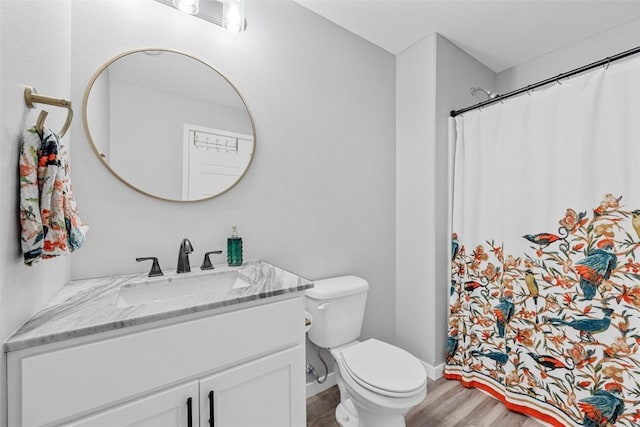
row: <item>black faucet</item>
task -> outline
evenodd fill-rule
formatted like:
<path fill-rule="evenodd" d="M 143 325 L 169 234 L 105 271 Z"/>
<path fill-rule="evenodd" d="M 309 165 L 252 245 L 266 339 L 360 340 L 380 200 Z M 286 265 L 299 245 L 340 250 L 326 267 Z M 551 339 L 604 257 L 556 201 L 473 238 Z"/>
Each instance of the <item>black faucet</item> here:
<path fill-rule="evenodd" d="M 181 243 L 179 250 L 177 266 L 177 273 L 181 273 L 190 272 L 189 254 L 193 252 L 193 247 L 190 241 L 185 238 Z"/>
<path fill-rule="evenodd" d="M 163 275 L 163 273 L 159 265 L 158 258 L 156 257 L 139 257 L 135 259 L 138 262 L 149 260 L 153 261 L 152 267 L 148 275 L 148 277 L 164 276 Z"/>

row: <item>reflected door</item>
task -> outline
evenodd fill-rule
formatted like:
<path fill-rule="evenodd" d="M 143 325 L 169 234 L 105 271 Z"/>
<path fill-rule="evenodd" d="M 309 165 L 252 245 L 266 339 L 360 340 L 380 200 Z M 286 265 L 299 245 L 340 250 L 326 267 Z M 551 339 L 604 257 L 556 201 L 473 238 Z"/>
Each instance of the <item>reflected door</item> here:
<path fill-rule="evenodd" d="M 196 200 L 219 194 L 232 186 L 241 177 L 250 161 L 252 156 L 253 140 L 251 135 L 240 134 L 227 131 L 186 124 L 184 127 L 183 200 Z"/>

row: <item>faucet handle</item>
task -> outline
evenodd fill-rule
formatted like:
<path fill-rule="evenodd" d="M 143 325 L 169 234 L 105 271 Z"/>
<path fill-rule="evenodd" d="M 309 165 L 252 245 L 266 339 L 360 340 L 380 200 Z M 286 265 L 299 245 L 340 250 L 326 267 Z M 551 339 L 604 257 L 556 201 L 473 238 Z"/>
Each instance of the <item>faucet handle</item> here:
<path fill-rule="evenodd" d="M 216 250 L 218 251 L 213 251 L 207 252 L 204 254 L 204 258 L 202 263 L 200 267 L 201 270 L 205 270 L 214 269 L 214 267 L 209 257 L 210 254 L 220 254 L 223 252 L 220 250 Z"/>
<path fill-rule="evenodd" d="M 138 262 L 149 260 L 153 260 L 153 263 L 150 271 L 148 275 L 148 277 L 153 277 L 160 276 L 164 275 L 159 265 L 158 258 L 156 257 L 139 257 L 135 259 Z"/>

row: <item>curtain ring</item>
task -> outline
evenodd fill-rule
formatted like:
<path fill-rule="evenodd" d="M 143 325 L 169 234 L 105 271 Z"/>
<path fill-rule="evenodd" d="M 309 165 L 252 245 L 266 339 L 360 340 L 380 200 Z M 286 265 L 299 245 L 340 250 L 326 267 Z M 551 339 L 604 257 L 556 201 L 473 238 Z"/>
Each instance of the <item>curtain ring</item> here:
<path fill-rule="evenodd" d="M 527 89 L 526 91 L 529 96 L 531 96 L 530 89 L 531 85 L 530 85 L 526 87 L 528 88 Z"/>
<path fill-rule="evenodd" d="M 608 70 L 609 66 L 611 62 L 611 58 L 609 57 L 608 56 L 606 65 L 605 70 Z"/>
<path fill-rule="evenodd" d="M 557 75 L 556 82 L 558 85 L 562 85 L 561 81 L 560 80 L 560 74 L 558 77 Z"/>

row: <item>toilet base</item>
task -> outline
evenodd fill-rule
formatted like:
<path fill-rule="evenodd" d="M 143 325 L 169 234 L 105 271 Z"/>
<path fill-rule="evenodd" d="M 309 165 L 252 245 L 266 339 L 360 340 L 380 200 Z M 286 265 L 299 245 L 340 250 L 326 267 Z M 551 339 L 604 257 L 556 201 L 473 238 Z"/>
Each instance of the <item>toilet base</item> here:
<path fill-rule="evenodd" d="M 337 407 L 335 412 L 336 420 L 340 427 L 358 427 L 359 420 L 357 416 L 353 413 L 348 410 L 343 403 L 339 403 Z"/>
<path fill-rule="evenodd" d="M 358 427 L 406 427 L 405 416 L 401 414 L 373 413 L 361 409 L 358 413 L 359 418 L 358 421 Z"/>
<path fill-rule="evenodd" d="M 406 427 L 405 418 L 404 416 L 396 414 L 384 414 L 362 413 L 362 418 L 349 412 L 341 402 L 337 407 L 335 413 L 336 421 L 340 427 L 371 427 L 375 426 L 388 427 Z"/>
<path fill-rule="evenodd" d="M 331 353 L 334 359 L 334 371 L 336 375 L 336 380 L 340 395 L 340 402 L 335 412 L 337 423 L 342 427 L 406 427 L 405 416 L 410 409 L 420 403 L 426 396 L 426 386 L 417 394 L 408 398 L 396 399 L 375 394 L 358 386 L 355 382 L 350 385 L 342 375 L 342 367 L 339 361 L 340 351 L 348 346 L 358 344 L 354 342 L 340 348 L 331 349 Z"/>
<path fill-rule="evenodd" d="M 339 377 L 338 383 L 341 394 L 341 401 L 336 408 L 335 417 L 337 422 L 340 427 L 406 427 L 405 418 L 404 413 L 372 411 L 364 406 L 355 404 L 354 400 L 348 396 L 345 386 L 341 377 Z"/>

